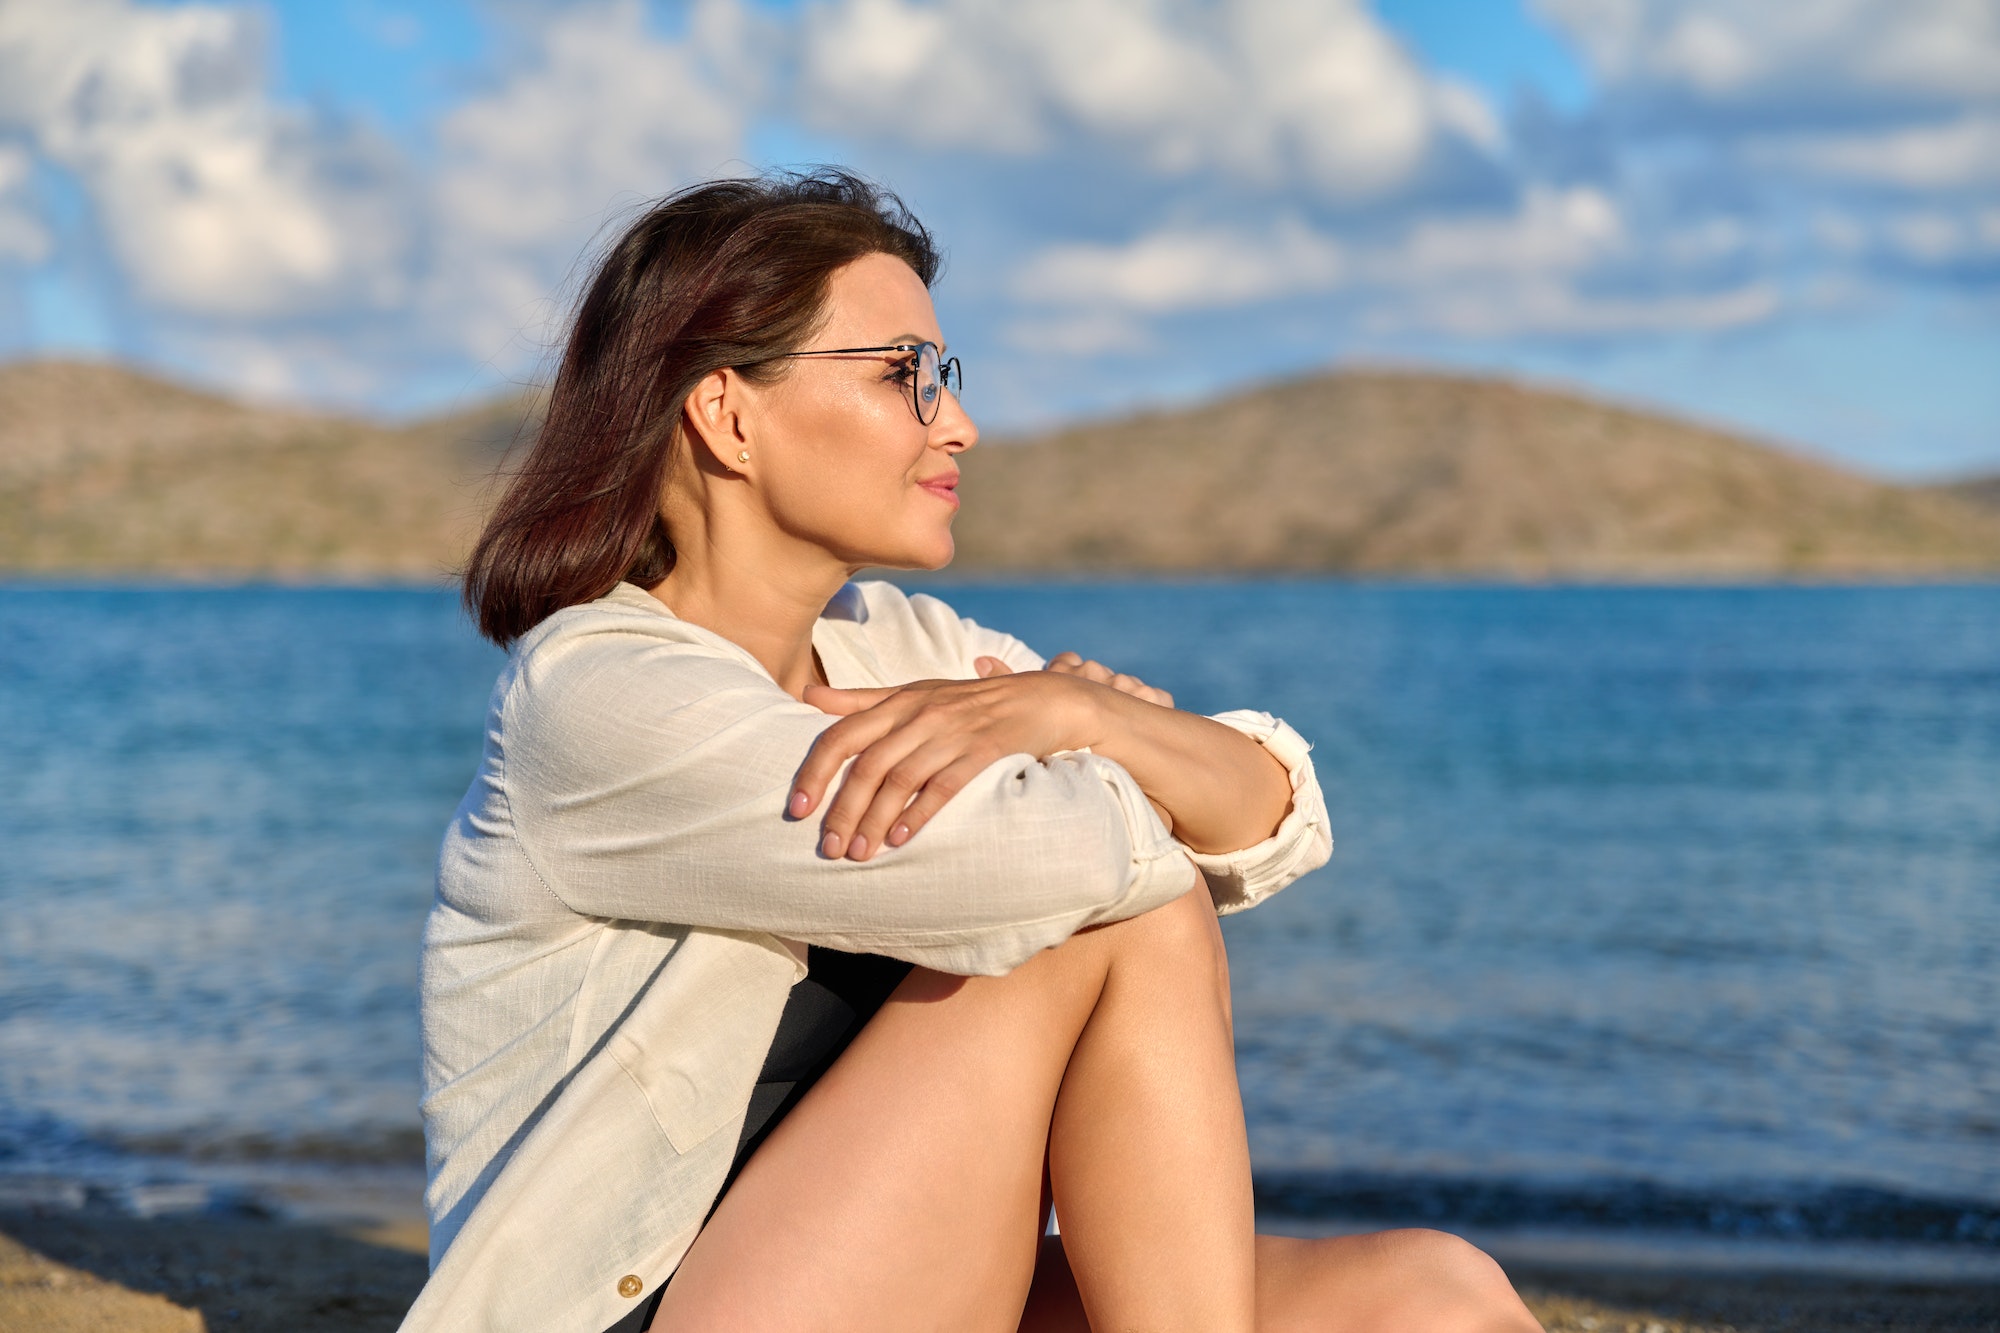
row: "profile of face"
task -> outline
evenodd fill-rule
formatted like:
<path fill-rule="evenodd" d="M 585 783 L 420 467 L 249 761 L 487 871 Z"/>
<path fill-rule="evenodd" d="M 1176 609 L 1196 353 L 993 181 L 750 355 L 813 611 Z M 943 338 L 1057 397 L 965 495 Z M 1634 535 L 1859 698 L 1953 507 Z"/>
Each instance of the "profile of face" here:
<path fill-rule="evenodd" d="M 734 487 L 736 521 L 768 522 L 776 542 L 806 551 L 816 548 L 842 565 L 935 569 L 949 563 L 954 551 L 951 524 L 958 507 L 956 455 L 977 443 L 977 429 L 951 391 L 940 388 L 934 419 L 925 425 L 915 409 L 917 358 L 902 350 L 788 357 L 786 373 L 774 383 L 757 384 L 734 372 L 717 372 L 689 400 L 690 418 L 712 456 L 731 474 L 718 484 Z M 853 261 L 832 275 L 824 327 L 801 352 L 944 341 L 928 291 L 916 273 L 900 259 L 878 252 Z"/>

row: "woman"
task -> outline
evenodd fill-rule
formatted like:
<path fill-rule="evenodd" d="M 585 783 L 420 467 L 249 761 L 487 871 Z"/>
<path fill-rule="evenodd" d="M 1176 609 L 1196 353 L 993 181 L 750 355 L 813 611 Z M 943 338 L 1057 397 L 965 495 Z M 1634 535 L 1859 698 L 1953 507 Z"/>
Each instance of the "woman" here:
<path fill-rule="evenodd" d="M 584 295 L 537 444 L 485 530 L 465 578 L 469 606 L 511 657 L 494 693 L 482 766 L 445 840 L 422 974 L 433 1272 L 408 1329 L 1014 1329 L 1536 1328 L 1494 1264 L 1453 1238 L 1416 1231 L 1315 1242 L 1254 1238 L 1247 1146 L 1232 1061 L 1227 973 L 1215 912 L 1248 906 L 1327 858 L 1326 815 L 1302 740 L 1265 714 L 1189 715 L 1151 687 L 1068 654 L 1046 664 L 1016 641 L 855 573 L 866 566 L 936 569 L 951 559 L 959 455 L 976 442 L 927 292 L 938 264 L 929 236 L 895 201 L 850 176 L 821 175 L 697 186 L 654 206 L 611 249 Z M 1042 1239 L 1052 1197 L 1062 1236 Z"/>

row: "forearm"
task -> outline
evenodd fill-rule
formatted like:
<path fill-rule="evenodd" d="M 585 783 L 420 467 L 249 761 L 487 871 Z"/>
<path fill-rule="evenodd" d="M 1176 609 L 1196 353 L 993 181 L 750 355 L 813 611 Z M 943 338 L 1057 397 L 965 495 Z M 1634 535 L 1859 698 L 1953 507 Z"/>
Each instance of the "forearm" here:
<path fill-rule="evenodd" d="M 1291 807 L 1291 787 L 1285 767 L 1260 744 L 1234 728 L 1200 715 L 1167 708 L 1101 686 L 1097 692 L 1090 749 L 1124 767 L 1167 819 L 1177 839 L 1196 852 L 1230 852 L 1270 838 Z"/>

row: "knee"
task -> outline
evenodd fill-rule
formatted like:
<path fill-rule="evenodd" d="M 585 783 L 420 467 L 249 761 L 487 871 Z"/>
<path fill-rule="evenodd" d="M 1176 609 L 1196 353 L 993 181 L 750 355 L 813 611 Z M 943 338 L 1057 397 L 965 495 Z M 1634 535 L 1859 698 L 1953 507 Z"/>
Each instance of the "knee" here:
<path fill-rule="evenodd" d="M 1166 955 L 1215 970 L 1227 989 L 1227 957 L 1216 911 L 1204 878 L 1197 871 L 1192 887 L 1180 896 L 1123 924 L 1134 927 L 1131 934 L 1144 937 L 1143 945 L 1135 940 L 1131 946 L 1157 956 Z"/>
<path fill-rule="evenodd" d="M 1458 1236 L 1436 1230 L 1413 1228 L 1382 1233 L 1381 1240 L 1396 1253 L 1395 1267 L 1408 1274 L 1408 1289 L 1424 1306 L 1424 1327 L 1442 1333 L 1541 1333 L 1542 1326 L 1527 1309 L 1499 1264 L 1484 1252 Z"/>
<path fill-rule="evenodd" d="M 1124 923 L 1119 966 L 1137 966 L 1146 970 L 1163 969 L 1172 975 L 1176 989 L 1184 991 L 1192 980 L 1206 979 L 1227 1025 L 1231 1017 L 1229 969 L 1224 940 L 1207 883 L 1197 872 L 1193 887 L 1181 896 Z"/>

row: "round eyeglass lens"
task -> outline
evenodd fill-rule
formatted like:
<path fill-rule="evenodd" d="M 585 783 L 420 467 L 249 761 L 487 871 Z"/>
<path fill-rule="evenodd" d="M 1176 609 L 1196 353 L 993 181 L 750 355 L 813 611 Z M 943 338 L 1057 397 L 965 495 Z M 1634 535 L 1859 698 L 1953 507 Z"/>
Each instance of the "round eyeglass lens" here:
<path fill-rule="evenodd" d="M 942 389 L 939 347 L 927 341 L 920 345 L 917 353 L 915 390 L 917 414 L 922 424 L 929 425 L 936 419 Z"/>

